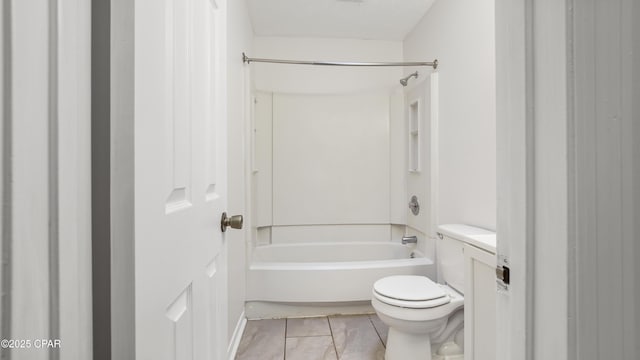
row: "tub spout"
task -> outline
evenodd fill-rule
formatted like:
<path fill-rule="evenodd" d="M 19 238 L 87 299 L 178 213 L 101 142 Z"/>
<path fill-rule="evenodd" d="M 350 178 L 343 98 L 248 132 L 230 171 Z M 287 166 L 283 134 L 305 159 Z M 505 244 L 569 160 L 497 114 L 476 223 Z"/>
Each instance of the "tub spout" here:
<path fill-rule="evenodd" d="M 405 244 L 413 243 L 413 244 L 417 243 L 417 236 L 403 236 L 402 240 L 402 244 L 407 245 Z"/>

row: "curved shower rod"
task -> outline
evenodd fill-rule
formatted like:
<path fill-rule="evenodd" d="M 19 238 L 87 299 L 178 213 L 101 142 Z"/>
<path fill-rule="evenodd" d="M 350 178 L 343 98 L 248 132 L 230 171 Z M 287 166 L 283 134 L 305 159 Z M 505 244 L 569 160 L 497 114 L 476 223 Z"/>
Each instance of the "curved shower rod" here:
<path fill-rule="evenodd" d="M 315 61 L 287 60 L 276 59 L 254 58 L 247 57 L 245 53 L 243 53 L 243 62 L 249 64 L 252 62 L 277 63 L 282 64 L 314 65 L 333 66 L 367 66 L 371 67 L 380 66 L 430 66 L 437 70 L 438 62 L 437 58 L 431 62 L 337 62 Z"/>

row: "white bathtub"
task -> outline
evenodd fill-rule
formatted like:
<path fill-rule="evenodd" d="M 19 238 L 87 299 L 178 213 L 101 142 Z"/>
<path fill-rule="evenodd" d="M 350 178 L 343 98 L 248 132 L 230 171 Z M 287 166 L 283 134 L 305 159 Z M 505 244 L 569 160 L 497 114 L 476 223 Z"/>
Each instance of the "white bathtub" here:
<path fill-rule="evenodd" d="M 257 247 L 254 251 L 248 274 L 247 301 L 264 301 L 294 303 L 311 303 L 365 301 L 370 301 L 372 285 L 375 281 L 385 276 L 404 274 L 433 275 L 434 268 L 432 260 L 408 246 L 390 242 L 355 242 L 347 243 L 278 244 Z"/>

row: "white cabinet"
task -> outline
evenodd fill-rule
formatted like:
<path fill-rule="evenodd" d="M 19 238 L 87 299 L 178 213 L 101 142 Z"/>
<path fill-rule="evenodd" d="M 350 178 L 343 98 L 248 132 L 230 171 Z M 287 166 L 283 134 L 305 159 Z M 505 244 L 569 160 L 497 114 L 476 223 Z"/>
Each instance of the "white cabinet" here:
<path fill-rule="evenodd" d="M 496 289 L 495 276 L 496 258 L 495 254 L 465 243 L 465 276 L 464 305 L 465 311 L 464 318 L 465 328 L 464 332 L 465 342 L 464 348 L 465 360 L 496 360 Z"/>

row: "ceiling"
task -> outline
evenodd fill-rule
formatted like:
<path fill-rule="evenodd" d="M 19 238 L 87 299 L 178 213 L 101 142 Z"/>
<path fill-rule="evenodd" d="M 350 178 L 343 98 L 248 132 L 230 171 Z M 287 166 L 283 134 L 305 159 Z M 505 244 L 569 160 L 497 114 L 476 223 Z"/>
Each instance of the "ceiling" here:
<path fill-rule="evenodd" d="M 312 37 L 346 38 L 401 41 L 415 26 L 431 6 L 435 0 L 248 0 L 249 10 L 255 34 L 259 36 Z"/>

